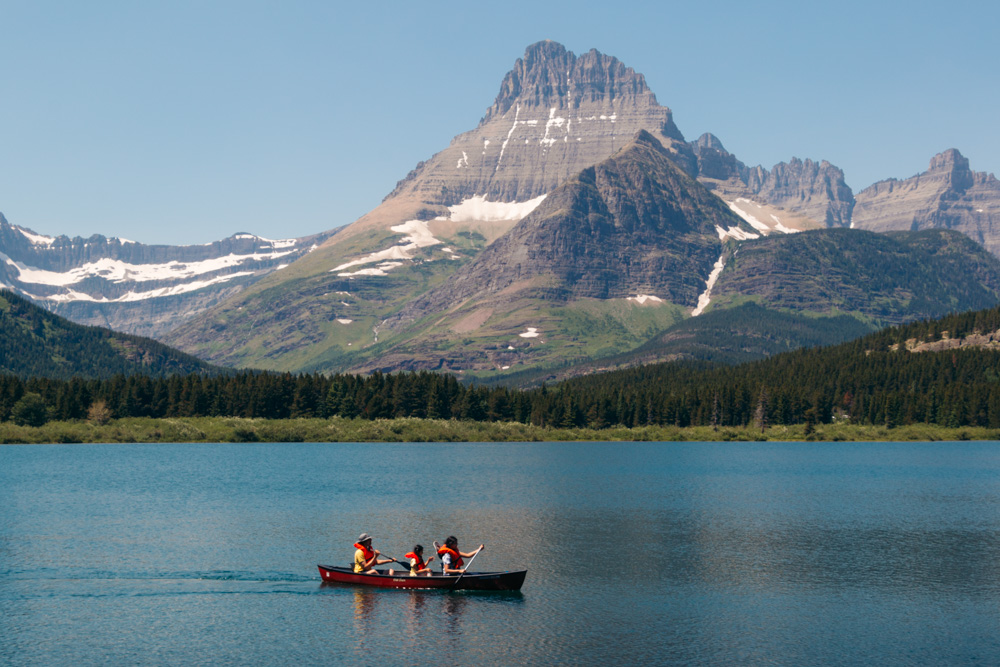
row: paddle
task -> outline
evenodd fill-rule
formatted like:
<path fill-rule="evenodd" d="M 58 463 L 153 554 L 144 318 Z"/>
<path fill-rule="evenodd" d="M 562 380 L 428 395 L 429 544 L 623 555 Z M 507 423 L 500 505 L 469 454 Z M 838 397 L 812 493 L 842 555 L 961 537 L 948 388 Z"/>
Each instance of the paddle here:
<path fill-rule="evenodd" d="M 452 586 L 452 588 L 457 587 L 459 583 L 464 576 L 468 571 L 473 561 L 484 548 L 483 546 L 470 558 L 469 562 L 466 566 L 465 569 Z"/>
<path fill-rule="evenodd" d="M 387 557 L 389 556 L 383 556 L 388 559 L 390 563 L 396 563 L 401 565 L 405 567 L 408 572 L 411 567 L 410 562 L 405 562 L 395 558 Z"/>
<path fill-rule="evenodd" d="M 409 572 L 412 566 L 408 561 L 406 562 L 396 559 L 392 559 L 392 561 L 401 565 L 405 567 L 407 571 L 408 572 Z"/>
<path fill-rule="evenodd" d="M 470 560 L 468 565 L 466 565 L 465 570 L 459 577 L 454 584 L 458 585 L 457 584 L 468 570 L 468 568 L 472 563 L 475 558 L 482 549 L 481 549 L 475 553 Z M 436 552 L 439 552 L 441 548 L 441 544 L 435 540 L 432 545 L 435 547 Z"/>

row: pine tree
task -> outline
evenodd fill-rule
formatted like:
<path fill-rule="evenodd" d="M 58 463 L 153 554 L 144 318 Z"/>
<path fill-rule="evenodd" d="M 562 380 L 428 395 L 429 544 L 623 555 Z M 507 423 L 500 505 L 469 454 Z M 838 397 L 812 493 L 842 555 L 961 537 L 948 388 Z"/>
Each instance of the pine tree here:
<path fill-rule="evenodd" d="M 762 387 L 759 394 L 757 404 L 754 414 L 754 420 L 755 426 L 759 428 L 763 434 L 768 425 L 767 420 L 767 414 L 768 396 L 766 388 Z"/>

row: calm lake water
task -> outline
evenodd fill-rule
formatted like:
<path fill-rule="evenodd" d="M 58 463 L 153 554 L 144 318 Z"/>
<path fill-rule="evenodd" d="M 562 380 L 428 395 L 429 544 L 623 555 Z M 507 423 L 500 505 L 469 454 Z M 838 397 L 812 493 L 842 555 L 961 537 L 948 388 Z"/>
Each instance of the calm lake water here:
<path fill-rule="evenodd" d="M 445 662 L 488 664 L 1000 664 L 1000 443 L 537 443 L 529 444 L 289 444 L 0 446 L 0 664 L 319 664 L 426 665 Z M 316 564 L 346 564 L 361 531 L 370 532 L 381 551 L 401 557 L 411 546 L 456 534 L 464 551 L 486 542 L 473 570 L 529 569 L 522 593 L 377 591 L 320 584 Z"/>

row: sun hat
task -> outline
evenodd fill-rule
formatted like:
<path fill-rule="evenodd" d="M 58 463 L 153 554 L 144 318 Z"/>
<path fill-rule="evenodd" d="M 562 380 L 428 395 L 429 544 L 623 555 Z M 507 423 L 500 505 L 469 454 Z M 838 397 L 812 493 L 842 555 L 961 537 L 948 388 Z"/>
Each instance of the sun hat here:
<path fill-rule="evenodd" d="M 372 539 L 370 535 L 369 534 L 365 532 L 360 535 L 358 539 L 358 543 L 362 543 L 366 541 L 370 541 Z"/>

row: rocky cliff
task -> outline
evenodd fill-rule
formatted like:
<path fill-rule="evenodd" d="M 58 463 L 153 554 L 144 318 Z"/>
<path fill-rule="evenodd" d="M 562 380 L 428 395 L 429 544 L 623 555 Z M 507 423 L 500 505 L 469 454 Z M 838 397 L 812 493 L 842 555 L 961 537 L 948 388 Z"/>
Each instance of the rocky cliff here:
<path fill-rule="evenodd" d="M 853 227 L 874 231 L 911 230 L 945 228 L 960 231 L 985 247 L 995 255 L 1000 255 L 1000 182 L 991 174 L 972 171 L 968 160 L 955 148 L 933 156 L 927 171 L 904 180 L 891 179 L 879 182 L 858 193 L 853 214 Z"/>
<path fill-rule="evenodd" d="M 826 161 L 801 160 L 797 158 L 776 164 L 769 170 L 759 165 L 749 168 L 726 150 L 718 138 L 710 134 L 705 134 L 690 145 L 696 157 L 698 179 L 724 199 L 731 202 L 741 198 L 779 209 L 768 213 L 781 220 L 784 225 L 801 229 L 805 228 L 849 226 L 854 203 L 853 193 L 846 184 L 843 171 Z M 811 222 L 803 224 L 803 218 Z"/>
<path fill-rule="evenodd" d="M 660 105 L 642 76 L 613 57 L 592 50 L 579 57 L 553 41 L 544 41 L 531 45 L 502 81 L 499 93 L 476 129 L 456 136 L 450 146 L 416 168 L 387 198 L 416 193 L 425 204 L 453 205 L 473 196 L 504 202 L 531 200 L 550 191 L 570 176 L 612 154 L 631 140 L 638 130 L 648 130 L 666 144 L 683 167 L 693 171 L 694 157 L 672 119 L 671 109 Z"/>

